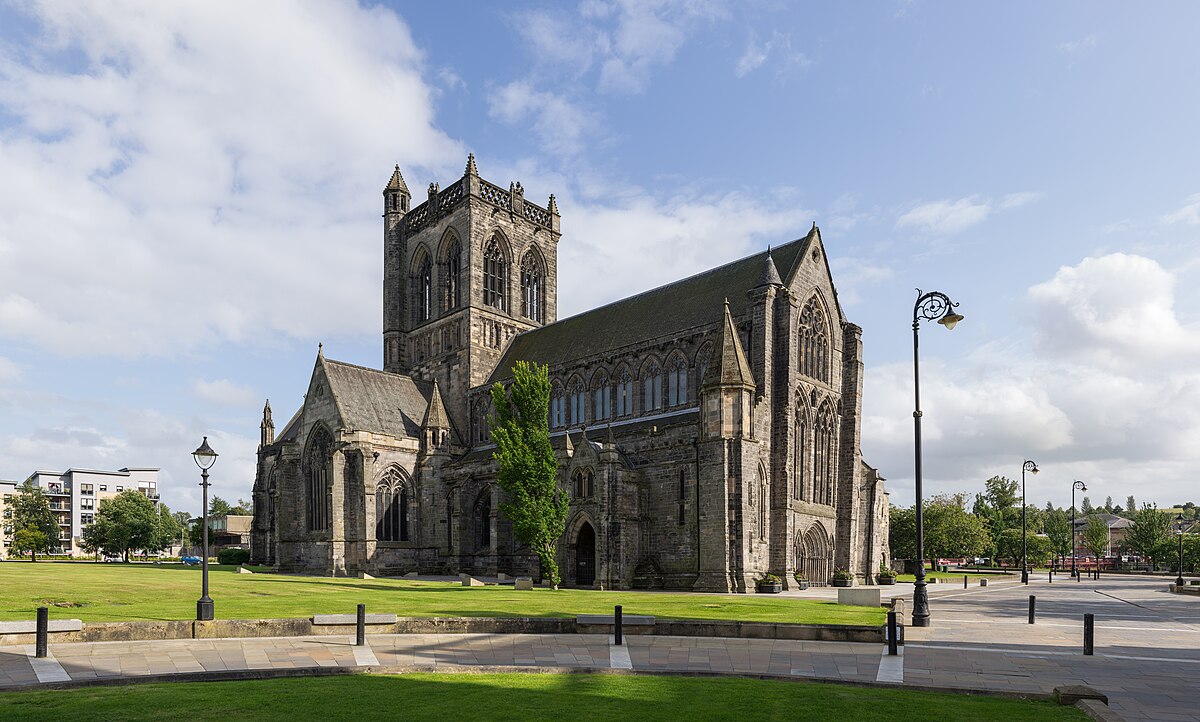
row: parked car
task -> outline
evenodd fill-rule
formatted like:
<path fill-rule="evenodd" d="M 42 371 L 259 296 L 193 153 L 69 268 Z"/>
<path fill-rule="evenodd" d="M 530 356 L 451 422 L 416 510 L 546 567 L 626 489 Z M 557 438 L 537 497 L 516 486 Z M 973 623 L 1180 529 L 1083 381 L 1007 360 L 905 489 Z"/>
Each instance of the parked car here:
<path fill-rule="evenodd" d="M 202 560 L 197 556 L 181 556 L 181 562 L 186 565 L 190 566 L 194 566 L 200 564 Z"/>
<path fill-rule="evenodd" d="M 103 557 L 102 561 L 106 563 L 118 563 L 124 561 L 122 556 L 118 555 L 107 555 Z"/>

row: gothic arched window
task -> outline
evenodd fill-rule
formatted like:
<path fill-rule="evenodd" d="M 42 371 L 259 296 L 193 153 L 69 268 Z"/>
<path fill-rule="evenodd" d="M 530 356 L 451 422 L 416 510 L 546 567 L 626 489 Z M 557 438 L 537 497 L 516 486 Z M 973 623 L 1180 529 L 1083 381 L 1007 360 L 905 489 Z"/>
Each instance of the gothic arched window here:
<path fill-rule="evenodd" d="M 426 255 L 421 260 L 417 268 L 414 278 L 414 287 L 416 295 L 414 306 L 416 317 L 414 321 L 418 323 L 430 320 L 432 311 L 432 272 L 430 260 Z"/>
<path fill-rule="evenodd" d="M 794 495 L 796 499 L 806 499 L 806 486 L 807 480 L 805 471 L 806 467 L 806 460 L 809 441 L 809 425 L 807 415 L 802 411 L 797 414 L 794 463 L 794 470 L 795 480 Z"/>
<path fill-rule="evenodd" d="M 329 510 L 330 468 L 333 439 L 323 426 L 319 426 L 312 434 L 305 457 L 304 466 L 304 475 L 306 482 L 306 518 L 308 531 L 323 531 L 329 528 L 330 514 Z"/>
<path fill-rule="evenodd" d="M 474 506 L 473 515 L 476 551 L 488 549 L 491 545 L 492 520 L 491 515 L 491 487 L 486 487 L 480 494 Z"/>
<path fill-rule="evenodd" d="M 570 403 L 571 413 L 570 424 L 573 426 L 582 425 L 586 420 L 585 411 L 586 393 L 582 381 L 576 380 L 568 390 Z"/>
<path fill-rule="evenodd" d="M 621 417 L 629 415 L 633 413 L 633 380 L 632 376 L 627 369 L 623 369 L 615 385 L 616 395 L 616 416 Z"/>
<path fill-rule="evenodd" d="M 675 406 L 687 403 L 688 368 L 686 359 L 681 355 L 675 357 L 668 371 L 668 406 Z"/>
<path fill-rule="evenodd" d="M 458 308 L 461 304 L 461 247 L 456 239 L 452 239 L 446 252 L 444 264 L 444 278 L 443 282 L 446 308 L 451 309 Z"/>
<path fill-rule="evenodd" d="M 593 383 L 594 389 L 594 419 L 599 420 L 609 419 L 610 415 L 611 389 L 607 375 L 602 373 L 596 379 Z"/>
<path fill-rule="evenodd" d="M 410 535 L 415 526 L 415 504 L 410 480 L 403 470 L 392 466 L 378 482 L 376 489 L 376 541 L 404 542 L 413 539 Z"/>
<path fill-rule="evenodd" d="M 541 322 L 543 318 L 544 292 L 544 274 L 541 264 L 534 251 L 530 251 L 523 257 L 520 270 L 520 277 L 522 304 L 522 315 L 536 322 Z"/>
<path fill-rule="evenodd" d="M 507 263 L 504 255 L 496 239 L 492 238 L 488 243 L 484 253 L 484 277 L 483 300 L 484 304 L 502 310 L 506 310 L 507 278 L 508 274 Z"/>
<path fill-rule="evenodd" d="M 829 383 L 829 345 L 828 328 L 823 311 L 815 296 L 807 302 L 801 313 L 799 323 L 799 364 L 801 373 L 811 378 Z"/>
<path fill-rule="evenodd" d="M 643 374 L 643 411 L 647 412 L 660 409 L 663 405 L 663 374 L 657 364 L 651 364 Z"/>
<path fill-rule="evenodd" d="M 813 502 L 832 506 L 834 502 L 834 481 L 836 465 L 836 456 L 835 433 L 836 429 L 835 414 L 827 399 L 822 405 L 816 417 L 813 436 L 813 457 L 814 461 L 811 473 L 813 480 Z"/>
<path fill-rule="evenodd" d="M 565 398 L 562 387 L 556 383 L 552 386 L 551 393 L 549 416 L 549 426 L 553 428 L 556 427 L 561 427 L 565 425 Z"/>

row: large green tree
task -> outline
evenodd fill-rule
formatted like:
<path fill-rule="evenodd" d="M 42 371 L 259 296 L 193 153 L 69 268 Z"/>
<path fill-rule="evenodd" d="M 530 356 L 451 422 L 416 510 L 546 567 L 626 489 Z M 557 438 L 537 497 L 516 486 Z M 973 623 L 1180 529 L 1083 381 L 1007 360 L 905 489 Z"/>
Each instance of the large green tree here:
<path fill-rule="evenodd" d="M 166 504 L 160 504 L 158 517 L 155 526 L 152 545 L 148 549 L 152 551 L 161 551 L 169 548 L 180 538 L 182 531 L 182 525 Z"/>
<path fill-rule="evenodd" d="M 15 535 L 26 529 L 30 532 L 22 536 L 21 553 L 29 552 L 32 561 L 37 562 L 37 552 L 47 553 L 55 546 L 60 535 L 57 517 L 51 509 L 49 501 L 40 488 L 34 486 L 32 482 L 26 481 L 20 487 L 12 502 L 13 512 L 14 548 L 17 548 Z"/>
<path fill-rule="evenodd" d="M 156 534 L 161 517 L 149 499 L 136 490 L 127 490 L 110 499 L 101 499 L 93 524 L 85 530 L 83 542 L 88 550 L 122 554 L 125 561 L 129 561 L 130 551 L 137 549 L 154 550 L 158 541 Z"/>
<path fill-rule="evenodd" d="M 1022 558 L 1023 542 L 1020 528 L 1011 528 L 1004 531 L 997 545 L 998 551 L 998 558 L 1009 561 L 1013 566 L 1019 567 Z M 1050 540 L 1045 536 L 1030 533 L 1025 536 L 1025 544 L 1029 566 L 1034 567 L 1046 564 L 1054 553 L 1053 546 Z"/>
<path fill-rule="evenodd" d="M 1171 516 L 1158 510 L 1156 506 L 1146 503 L 1132 517 L 1133 525 L 1129 530 L 1125 538 L 1125 547 L 1140 556 L 1160 563 L 1165 556 L 1169 561 L 1169 550 L 1172 545 L 1171 534 Z"/>
<path fill-rule="evenodd" d="M 965 495 L 940 495 L 926 501 L 923 508 L 923 517 L 925 535 L 924 548 L 926 558 L 970 558 L 980 554 L 991 547 L 990 534 L 983 520 L 965 510 Z M 890 524 L 892 558 L 914 560 L 917 556 L 916 541 L 915 508 L 902 509 L 893 507 Z"/>
<path fill-rule="evenodd" d="M 1085 524 L 1081 536 L 1082 545 L 1098 559 L 1104 557 L 1108 552 L 1110 533 L 1107 523 L 1097 515 L 1090 515 Z"/>
<path fill-rule="evenodd" d="M 491 392 L 495 413 L 490 421 L 492 441 L 497 445 L 493 455 L 498 464 L 498 483 L 509 499 L 500 505 L 500 510 L 512 523 L 514 536 L 538 554 L 543 574 L 556 589 L 561 580 L 555 555 L 558 543 L 564 533 L 569 500 L 556 483 L 557 461 L 549 440 L 548 417 L 550 390 L 547 367 L 518 361 L 513 369 L 513 381 L 507 390 L 500 382 L 492 386 Z"/>
<path fill-rule="evenodd" d="M 1045 513 L 1043 527 L 1053 553 L 1059 557 L 1064 558 L 1072 553 L 1072 526 L 1070 517 L 1066 511 L 1059 509 L 1055 509 Z"/>
<path fill-rule="evenodd" d="M 220 516 L 233 514 L 233 508 L 229 503 L 221 497 L 214 495 L 210 501 L 208 514 L 210 517 L 215 516 Z"/>

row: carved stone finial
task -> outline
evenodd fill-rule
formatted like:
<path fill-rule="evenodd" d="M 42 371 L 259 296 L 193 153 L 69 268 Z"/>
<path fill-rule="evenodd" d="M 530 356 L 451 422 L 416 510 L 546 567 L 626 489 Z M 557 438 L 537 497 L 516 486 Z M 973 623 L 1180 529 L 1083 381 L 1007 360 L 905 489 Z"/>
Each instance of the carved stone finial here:
<path fill-rule="evenodd" d="M 318 356 L 323 359 L 323 342 L 319 342 L 318 347 Z"/>
<path fill-rule="evenodd" d="M 469 153 L 464 175 L 471 176 L 477 176 L 478 174 L 475 158 L 473 153 Z"/>
<path fill-rule="evenodd" d="M 430 182 L 428 189 L 428 196 L 431 200 L 438 194 L 440 190 L 440 185 L 436 182 Z"/>
<path fill-rule="evenodd" d="M 550 194 L 548 204 L 548 210 L 551 214 L 555 215 L 559 215 L 559 212 L 554 194 Z"/>

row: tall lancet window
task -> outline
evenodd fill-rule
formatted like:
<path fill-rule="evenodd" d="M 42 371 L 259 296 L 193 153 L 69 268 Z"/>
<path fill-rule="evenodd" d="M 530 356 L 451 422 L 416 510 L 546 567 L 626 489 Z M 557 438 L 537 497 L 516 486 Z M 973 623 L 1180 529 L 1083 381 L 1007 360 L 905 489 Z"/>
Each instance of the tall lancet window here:
<path fill-rule="evenodd" d="M 507 263 L 497 241 L 493 238 L 487 245 L 484 255 L 484 277 L 483 300 L 484 304 L 502 310 L 506 310 L 507 274 L 508 274 Z"/>
<path fill-rule="evenodd" d="M 544 292 L 544 275 L 538 258 L 535 253 L 531 251 L 524 256 L 521 264 L 520 277 L 522 300 L 522 315 L 536 322 L 541 322 L 543 318 Z"/>
<path fill-rule="evenodd" d="M 321 425 L 313 432 L 305 455 L 303 472 L 306 482 L 306 518 L 308 531 L 323 531 L 328 529 L 330 516 L 329 503 L 331 453 L 333 440 L 329 432 Z"/>
<path fill-rule="evenodd" d="M 457 240 L 452 240 L 445 257 L 445 275 L 444 284 L 446 309 L 457 309 L 461 304 L 461 247 Z"/>
<path fill-rule="evenodd" d="M 417 301 L 415 306 L 418 322 L 428 321 L 431 317 L 432 307 L 432 272 L 430 260 L 425 256 L 418 267 L 416 281 Z"/>
<path fill-rule="evenodd" d="M 411 484 L 406 474 L 398 468 L 394 467 L 387 471 L 376 487 L 376 541 L 410 541 L 415 519 L 413 513 L 414 505 Z"/>

